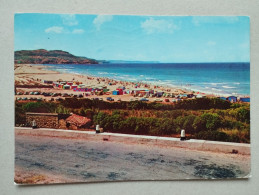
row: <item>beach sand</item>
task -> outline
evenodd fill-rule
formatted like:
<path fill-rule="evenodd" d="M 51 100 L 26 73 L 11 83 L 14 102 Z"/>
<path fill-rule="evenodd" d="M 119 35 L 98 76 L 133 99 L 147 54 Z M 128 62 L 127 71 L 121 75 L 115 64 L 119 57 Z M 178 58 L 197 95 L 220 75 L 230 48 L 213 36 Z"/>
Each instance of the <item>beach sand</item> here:
<path fill-rule="evenodd" d="M 61 73 L 45 69 L 48 67 L 41 65 L 35 65 L 23 64 L 21 65 L 15 65 L 15 83 L 17 92 L 28 92 L 35 91 L 53 93 L 82 94 L 84 92 L 74 92 L 71 88 L 70 90 L 66 90 L 58 88 L 19 88 L 19 85 L 44 85 L 42 80 L 59 81 L 68 81 L 81 82 L 87 86 L 107 86 L 110 92 L 117 89 L 118 87 L 123 86 L 127 89 L 131 90 L 137 86 L 137 88 L 144 88 L 157 91 L 161 91 L 169 93 L 180 94 L 186 94 L 191 92 L 182 89 L 172 88 L 160 86 L 156 86 L 143 83 L 138 83 L 123 81 L 117 81 L 109 78 L 101 77 L 97 77 L 68 73 Z M 91 98 L 102 97 L 104 101 L 108 97 L 112 97 L 115 101 L 119 99 L 123 101 L 130 101 L 131 98 L 136 99 L 132 95 L 128 94 L 120 95 L 114 95 L 111 94 L 107 95 L 100 95 L 102 96 L 92 95 L 88 97 Z M 30 95 L 22 95 L 18 97 L 30 97 Z M 48 100 L 52 97 L 44 97 L 45 100 Z M 160 99 L 164 101 L 165 97 L 161 97 Z M 151 99 L 156 100 L 156 96 Z M 113 85 L 109 85 L 110 82 Z"/>

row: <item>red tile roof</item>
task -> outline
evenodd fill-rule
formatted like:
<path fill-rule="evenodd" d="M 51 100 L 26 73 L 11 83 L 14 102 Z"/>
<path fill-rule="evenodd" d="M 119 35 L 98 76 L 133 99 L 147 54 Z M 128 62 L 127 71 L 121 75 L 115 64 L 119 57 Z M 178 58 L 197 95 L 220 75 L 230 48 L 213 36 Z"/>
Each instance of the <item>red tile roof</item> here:
<path fill-rule="evenodd" d="M 90 122 L 92 120 L 87 118 L 87 117 L 80 116 L 75 114 L 73 114 L 67 118 L 66 121 L 67 122 L 75 125 L 79 127 L 84 125 Z"/>

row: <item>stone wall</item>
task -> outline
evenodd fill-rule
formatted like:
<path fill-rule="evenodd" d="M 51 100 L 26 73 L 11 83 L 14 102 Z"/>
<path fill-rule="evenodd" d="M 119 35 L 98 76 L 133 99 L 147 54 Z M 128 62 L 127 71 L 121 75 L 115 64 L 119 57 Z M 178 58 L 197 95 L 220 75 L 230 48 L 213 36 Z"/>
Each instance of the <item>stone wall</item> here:
<path fill-rule="evenodd" d="M 26 123 L 30 125 L 28 126 L 32 126 L 32 121 L 35 120 L 37 125 L 37 127 L 42 128 L 59 128 L 59 122 L 58 118 L 60 116 L 56 113 L 26 113 Z"/>

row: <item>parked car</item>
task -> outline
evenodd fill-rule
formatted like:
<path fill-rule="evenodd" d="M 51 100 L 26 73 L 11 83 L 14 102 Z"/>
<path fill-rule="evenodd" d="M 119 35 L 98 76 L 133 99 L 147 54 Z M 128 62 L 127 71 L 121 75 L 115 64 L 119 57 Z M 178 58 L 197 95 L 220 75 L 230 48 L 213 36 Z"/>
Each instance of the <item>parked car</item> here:
<path fill-rule="evenodd" d="M 110 97 L 107 97 L 106 100 L 110 101 L 114 101 L 114 99 Z"/>
<path fill-rule="evenodd" d="M 47 96 L 51 96 L 51 94 L 49 93 L 44 92 L 44 94 L 42 95 Z"/>
<path fill-rule="evenodd" d="M 158 102 L 162 102 L 164 100 L 160 99 L 156 99 L 153 101 Z"/>
<path fill-rule="evenodd" d="M 168 102 L 169 102 L 169 99 L 166 99 L 163 101 Z"/>
<path fill-rule="evenodd" d="M 70 96 L 66 93 L 64 93 L 63 92 L 62 97 L 68 97 Z"/>
<path fill-rule="evenodd" d="M 140 101 L 150 101 L 146 98 L 141 98 Z"/>

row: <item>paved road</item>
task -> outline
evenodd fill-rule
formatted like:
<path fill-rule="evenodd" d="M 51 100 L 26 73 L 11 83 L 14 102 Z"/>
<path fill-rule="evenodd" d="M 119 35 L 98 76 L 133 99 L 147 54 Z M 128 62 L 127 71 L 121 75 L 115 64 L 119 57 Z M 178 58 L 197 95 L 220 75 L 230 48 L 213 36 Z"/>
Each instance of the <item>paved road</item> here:
<path fill-rule="evenodd" d="M 82 140 L 72 140 L 59 138 L 47 137 L 16 135 L 15 142 L 15 162 L 16 166 L 28 171 L 44 172 L 48 172 L 55 175 L 61 175 L 65 178 L 85 182 L 115 180 L 170 180 L 179 179 L 226 178 L 235 178 L 244 177 L 250 173 L 250 156 L 235 154 L 228 154 L 189 150 L 178 148 L 170 148 L 150 146 L 134 144 L 127 144 L 104 141 L 97 142 Z"/>

